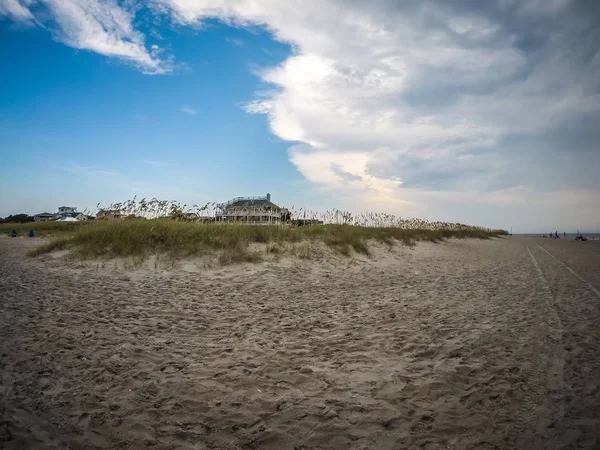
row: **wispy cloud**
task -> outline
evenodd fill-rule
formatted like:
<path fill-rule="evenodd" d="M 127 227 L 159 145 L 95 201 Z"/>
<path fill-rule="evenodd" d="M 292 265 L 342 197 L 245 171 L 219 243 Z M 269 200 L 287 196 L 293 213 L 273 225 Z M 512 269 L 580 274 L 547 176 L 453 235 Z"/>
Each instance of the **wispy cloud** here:
<path fill-rule="evenodd" d="M 232 43 L 232 44 L 240 47 L 246 44 L 245 43 L 243 40 L 229 37 L 227 37 L 225 38 L 226 42 Z"/>
<path fill-rule="evenodd" d="M 102 168 L 86 165 L 73 161 L 64 161 L 60 162 L 51 163 L 59 167 L 63 171 L 67 172 L 73 175 L 83 176 L 89 179 L 97 180 L 100 179 L 113 179 L 119 176 L 118 173 L 111 169 Z"/>
<path fill-rule="evenodd" d="M 182 112 L 189 115 L 196 115 L 197 113 L 197 112 L 194 108 L 187 106 L 182 106 L 180 110 Z"/>
<path fill-rule="evenodd" d="M 55 39 L 74 48 L 92 51 L 107 56 L 117 58 L 135 65 L 143 72 L 149 74 L 163 74 L 173 71 L 173 57 L 162 57 L 163 50 L 154 45 L 149 51 L 145 46 L 145 35 L 133 28 L 134 14 L 114 0 L 37 0 L 0 0 L 0 15 L 5 15 L 20 23 L 27 23 L 36 19 L 31 7 L 38 3 L 37 11 L 41 11 L 39 18 L 53 18 L 58 27 L 52 29 Z M 130 1 L 127 5 L 134 6 Z"/>
<path fill-rule="evenodd" d="M 2 0 L 0 3 L 0 16 L 4 15 L 10 17 L 14 20 L 18 22 L 28 24 L 33 23 L 35 19 L 29 8 L 33 0 Z"/>
<path fill-rule="evenodd" d="M 154 167 L 163 168 L 167 167 L 171 167 L 174 165 L 171 163 L 166 161 L 156 160 L 149 160 L 144 162 L 147 164 Z"/>

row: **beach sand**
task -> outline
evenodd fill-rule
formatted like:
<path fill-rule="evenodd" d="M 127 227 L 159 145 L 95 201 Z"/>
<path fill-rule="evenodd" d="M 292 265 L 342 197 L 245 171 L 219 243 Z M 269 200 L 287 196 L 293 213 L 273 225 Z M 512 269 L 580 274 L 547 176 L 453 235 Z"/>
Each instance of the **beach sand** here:
<path fill-rule="evenodd" d="M 600 449 L 600 247 L 600 243 L 511 237 L 502 239 L 457 241 L 378 250 L 372 260 L 337 258 L 238 266 L 209 270 L 191 270 L 189 264 L 169 271 L 149 270 L 116 271 L 84 267 L 50 256 L 35 259 L 24 256 L 28 248 L 38 244 L 38 239 L 0 238 L 0 448 L 7 449 L 318 449 Z"/>

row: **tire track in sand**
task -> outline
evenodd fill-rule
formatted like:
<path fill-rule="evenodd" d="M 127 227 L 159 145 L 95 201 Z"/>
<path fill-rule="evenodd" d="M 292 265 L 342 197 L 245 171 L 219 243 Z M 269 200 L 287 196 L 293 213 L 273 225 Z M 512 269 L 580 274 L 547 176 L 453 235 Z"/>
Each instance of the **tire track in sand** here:
<path fill-rule="evenodd" d="M 527 365 L 521 365 L 523 379 L 523 383 L 513 387 L 524 392 L 509 434 L 510 449 L 530 448 L 534 439 L 534 429 L 537 419 L 536 413 L 538 406 L 542 401 L 544 392 L 543 385 L 544 344 L 547 329 L 545 324 L 535 320 L 535 323 L 530 323 L 527 332 L 529 339 L 523 345 L 530 346 L 530 358 Z M 516 308 L 539 308 L 540 282 L 534 282 L 531 292 L 514 305 L 517 313 L 521 312 Z M 546 287 L 542 282 L 541 288 Z"/>
<path fill-rule="evenodd" d="M 562 338 L 563 326 L 555 306 L 555 299 L 548 281 L 535 257 L 527 245 L 525 245 L 541 284 L 541 290 L 544 300 L 543 307 L 545 314 L 544 320 L 540 324 L 545 328 L 541 354 L 537 357 L 533 368 L 532 391 L 525 406 L 533 409 L 525 413 L 524 420 L 533 426 L 534 436 L 524 435 L 517 438 L 518 447 L 525 445 L 535 448 L 553 448 L 558 438 L 558 424 L 565 415 L 564 394 L 564 366 L 565 362 Z"/>
<path fill-rule="evenodd" d="M 582 282 L 600 299 L 600 291 L 597 289 L 590 283 L 582 277 L 571 268 L 539 245 L 538 246 L 539 248 L 551 257 L 558 262 L 572 274 L 578 279 Z"/>

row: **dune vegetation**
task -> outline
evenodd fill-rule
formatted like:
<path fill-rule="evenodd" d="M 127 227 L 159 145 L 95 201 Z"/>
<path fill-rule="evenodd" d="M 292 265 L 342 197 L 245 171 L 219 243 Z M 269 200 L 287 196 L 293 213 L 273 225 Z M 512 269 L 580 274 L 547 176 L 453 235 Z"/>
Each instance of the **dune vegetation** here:
<path fill-rule="evenodd" d="M 9 234 L 14 230 L 16 231 L 18 236 L 26 236 L 31 229 L 33 229 L 36 237 L 44 237 L 53 236 L 55 237 L 73 233 L 80 228 L 83 222 L 64 222 L 49 221 L 45 222 L 10 223 L 0 224 L 0 234 L 4 235 Z"/>
<path fill-rule="evenodd" d="M 400 243 L 411 245 L 419 241 L 430 241 L 435 242 L 450 238 L 474 238 L 485 239 L 507 234 L 503 231 L 478 228 L 442 229 L 408 229 L 389 227 L 370 227 L 330 224 L 301 227 L 244 225 L 174 221 L 170 219 L 131 219 L 123 220 L 91 221 L 80 223 L 52 223 L 53 229 L 47 224 L 39 228 L 47 235 L 54 236 L 51 240 L 31 252 L 32 256 L 63 249 L 70 249 L 73 255 L 80 258 L 117 257 L 146 257 L 153 254 L 165 254 L 175 257 L 198 256 L 218 252 L 220 263 L 227 264 L 237 262 L 253 262 L 261 260 L 261 255 L 250 249 L 250 244 L 257 243 L 266 244 L 266 253 L 285 253 L 291 244 L 305 242 L 321 242 L 345 255 L 350 255 L 352 251 L 368 255 L 371 242 L 379 242 L 389 245 Z M 307 258 L 311 257 L 305 251 L 297 256 Z"/>
<path fill-rule="evenodd" d="M 455 223 L 431 222 L 419 219 L 405 219 L 387 214 L 363 214 L 356 216 L 340 211 L 330 211 L 320 214 L 304 210 L 290 210 L 292 218 L 304 217 L 321 220 L 324 224 L 307 226 L 227 224 L 206 220 L 214 214 L 214 204 L 190 208 L 175 202 L 135 200 L 111 205 L 107 209 L 122 211 L 125 220 L 91 220 L 79 222 L 43 222 L 20 224 L 0 224 L 0 233 L 7 234 L 14 230 L 21 236 L 27 235 L 29 229 L 33 229 L 36 236 L 49 237 L 48 241 L 30 252 L 33 257 L 56 250 L 68 249 L 72 256 L 85 259 L 98 258 L 134 258 L 138 260 L 154 255 L 164 254 L 174 258 L 194 256 L 217 255 L 220 264 L 261 261 L 266 254 L 290 253 L 301 258 L 310 258 L 310 245 L 303 244 L 321 243 L 344 255 L 349 255 L 353 252 L 369 255 L 371 245 L 376 242 L 392 246 L 398 243 L 412 245 L 420 240 L 436 242 L 451 238 L 473 238 L 484 239 L 505 235 L 507 231 L 487 229 Z"/>

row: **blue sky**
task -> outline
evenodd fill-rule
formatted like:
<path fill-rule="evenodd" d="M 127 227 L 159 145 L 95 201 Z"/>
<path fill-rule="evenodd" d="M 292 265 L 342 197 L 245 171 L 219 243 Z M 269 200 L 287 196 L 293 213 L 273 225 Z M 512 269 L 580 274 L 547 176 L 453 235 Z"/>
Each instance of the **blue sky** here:
<path fill-rule="evenodd" d="M 117 60 L 92 52 L 73 49 L 51 39 L 47 30 L 38 27 L 18 28 L 5 20 L 0 28 L 2 42 L 10 43 L 0 48 L 1 60 L 11 62 L 10 69 L 0 73 L 0 137 L 3 149 L 2 182 L 5 192 L 12 191 L 13 195 L 2 203 L 2 214 L 52 209 L 62 203 L 93 207 L 99 201 L 107 203 L 136 195 L 183 200 L 189 202 L 221 201 L 242 194 L 263 194 L 276 188 L 278 196 L 292 196 L 294 189 L 302 185 L 303 178 L 287 160 L 287 144 L 271 134 L 265 118 L 244 112 L 242 105 L 264 86 L 252 71 L 262 66 L 277 64 L 290 53 L 289 46 L 272 41 L 267 33 L 230 28 L 217 22 L 206 24 L 204 30 L 161 30 L 173 50 L 185 63 L 168 75 L 147 75 Z"/>
<path fill-rule="evenodd" d="M 68 203 L 82 209 L 139 196 L 175 199 L 191 204 L 270 192 L 276 202 L 317 210 L 384 211 L 400 215 L 462 222 L 529 232 L 552 229 L 597 231 L 600 227 L 600 161 L 599 8 L 593 1 L 539 0 L 480 2 L 407 1 L 402 3 L 329 0 L 296 2 L 207 0 L 0 0 L 0 157 L 1 216 L 19 212 L 38 213 Z"/>

